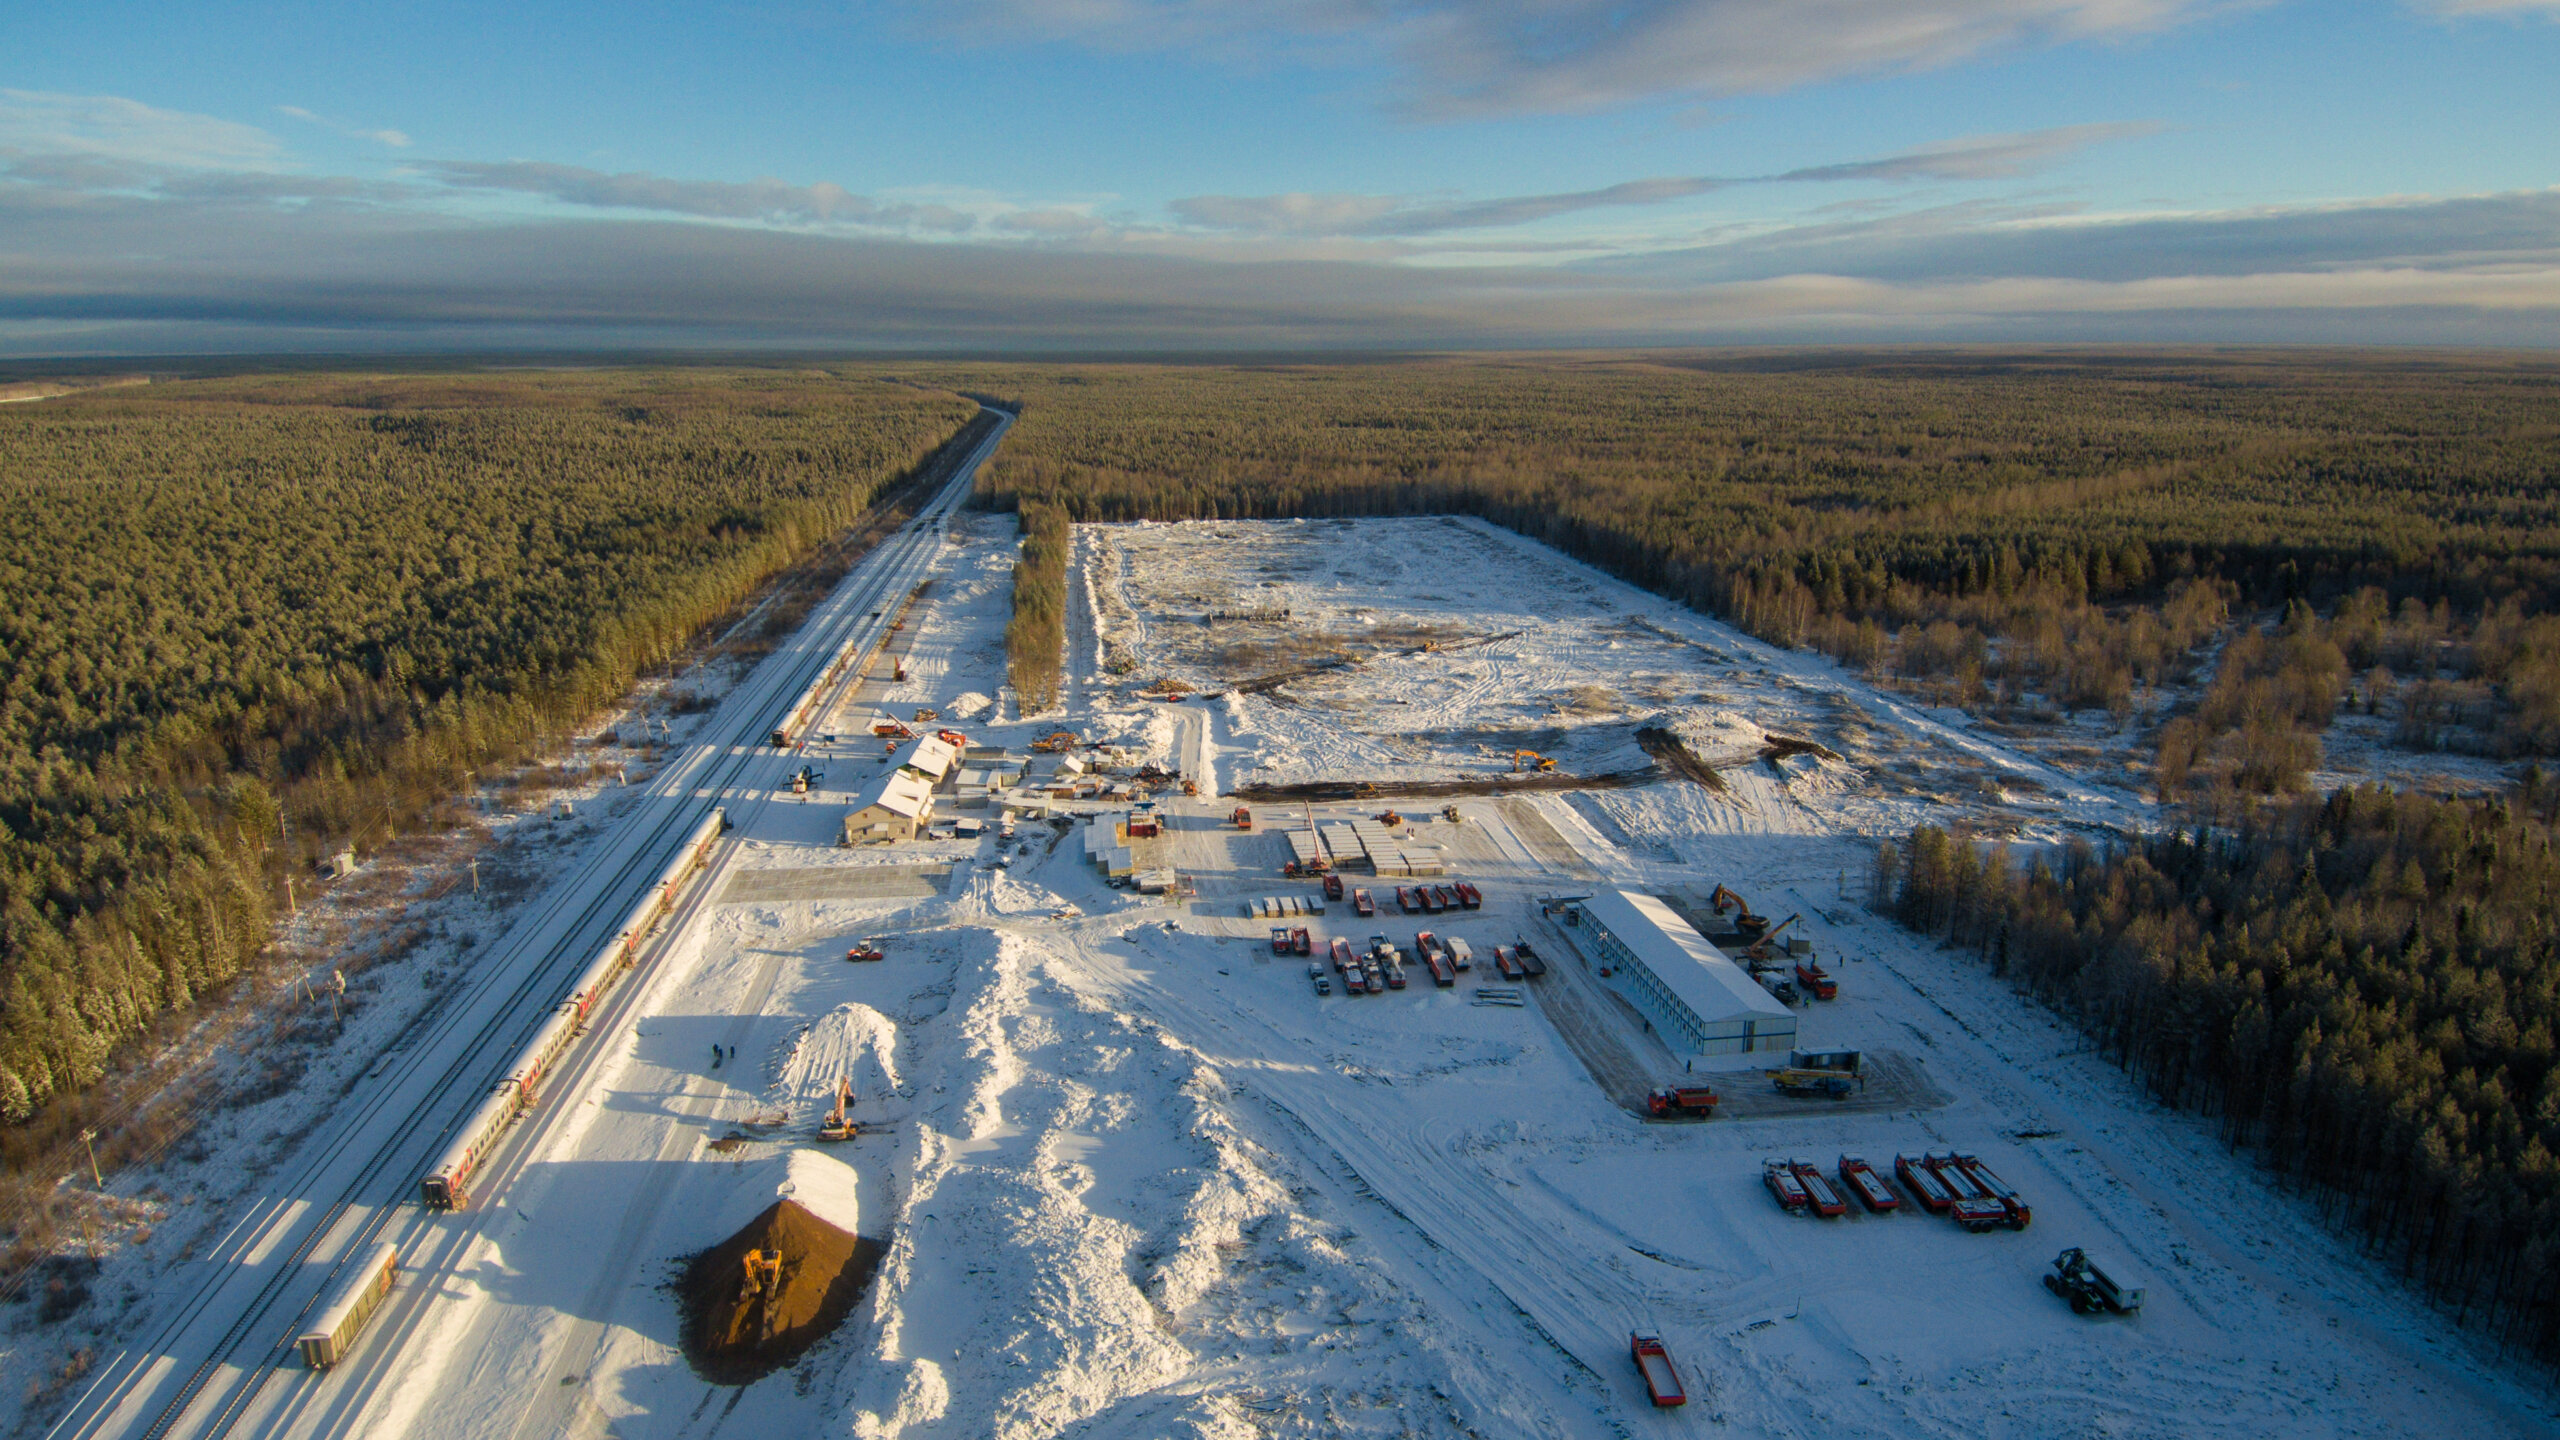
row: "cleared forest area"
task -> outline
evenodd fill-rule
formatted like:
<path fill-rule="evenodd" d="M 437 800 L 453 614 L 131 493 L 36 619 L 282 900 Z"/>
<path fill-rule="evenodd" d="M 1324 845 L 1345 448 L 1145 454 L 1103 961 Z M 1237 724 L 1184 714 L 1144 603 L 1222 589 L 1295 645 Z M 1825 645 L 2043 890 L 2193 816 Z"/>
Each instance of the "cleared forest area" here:
<path fill-rule="evenodd" d="M 1778 642 L 1816 648 L 1920 697 L 2010 719 L 2096 711 L 2161 720 L 2162 789 L 2210 803 L 2299 788 L 2317 766 L 2322 719 L 2350 703 L 2387 719 L 2401 744 L 2504 758 L 2560 753 L 2560 427 L 2560 366 L 2536 359 L 2254 354 L 2132 356 L 1447 359 L 1351 365 L 992 367 L 952 373 L 949 382 L 1003 390 L 1027 406 L 1017 433 L 980 483 L 991 504 L 1056 503 L 1080 521 L 1458 512 L 1483 516 Z M 2237 638 L 2236 663 L 2208 674 L 2220 642 Z"/>
<path fill-rule="evenodd" d="M 263 946 L 286 868 L 427 823 L 476 766 L 511 762 L 626 691 L 638 674 L 845 527 L 952 438 L 975 411 L 959 396 L 822 373 L 700 369 L 404 376 L 282 375 L 90 391 L 0 411 L 0 953 L 0 1118 L 18 1122 L 100 1076 L 117 1047 L 227 982 Z M 41 1151 L 58 1127 L 21 1127 L 9 1137 L 12 1156 Z"/>

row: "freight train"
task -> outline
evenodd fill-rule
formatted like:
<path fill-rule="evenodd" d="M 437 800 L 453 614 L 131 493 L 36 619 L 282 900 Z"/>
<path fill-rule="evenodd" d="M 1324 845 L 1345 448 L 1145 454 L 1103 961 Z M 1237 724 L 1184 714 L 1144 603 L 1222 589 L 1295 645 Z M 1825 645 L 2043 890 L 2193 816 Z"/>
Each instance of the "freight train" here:
<path fill-rule="evenodd" d="M 381 1243 L 370 1251 L 364 1264 L 352 1271 L 331 1296 L 309 1328 L 296 1338 L 296 1345 L 307 1367 L 323 1371 L 343 1359 L 368 1321 L 391 1292 L 398 1270 L 396 1251 L 390 1243 Z"/>
<path fill-rule="evenodd" d="M 482 1163 L 516 1117 L 541 1101 L 544 1081 L 585 1032 L 587 1022 L 625 970 L 634 963 L 645 939 L 672 909 L 684 882 L 706 862 L 711 848 L 727 825 L 725 809 L 715 808 L 693 832 L 659 881 L 640 899 L 611 940 L 580 977 L 573 990 L 456 1134 L 454 1142 L 421 1179 L 421 1199 L 429 1209 L 454 1210 L 469 1208 L 471 1186 Z"/>

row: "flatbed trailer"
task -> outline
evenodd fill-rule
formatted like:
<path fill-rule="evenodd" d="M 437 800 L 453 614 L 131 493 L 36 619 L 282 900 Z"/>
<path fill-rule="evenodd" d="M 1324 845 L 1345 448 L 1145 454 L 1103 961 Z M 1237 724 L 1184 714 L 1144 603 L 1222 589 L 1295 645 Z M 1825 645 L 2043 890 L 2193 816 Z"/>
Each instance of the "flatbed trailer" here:
<path fill-rule="evenodd" d="M 1933 1213 L 1944 1214 L 1950 1209 L 1956 1197 L 1921 1157 L 1905 1154 L 1896 1156 L 1895 1171 L 1904 1184 L 1909 1187 L 1922 1206 Z"/>
<path fill-rule="evenodd" d="M 2022 1229 L 2031 1222 L 2031 1210 L 2020 1193 L 1973 1155 L 1958 1153 L 1952 1160 L 1986 1193 L 1999 1201 L 2007 1208 L 2016 1227 Z"/>
<path fill-rule="evenodd" d="M 1481 909 L 1482 904 L 1482 895 L 1478 887 L 1466 882 L 1456 882 L 1453 888 L 1462 907 L 1469 910 Z"/>
<path fill-rule="evenodd" d="M 1839 1192 L 1812 1161 L 1800 1159 L 1791 1162 L 1789 1168 L 1804 1187 L 1810 1208 L 1822 1218 L 1836 1218 L 1846 1213 L 1847 1207 Z"/>
<path fill-rule="evenodd" d="M 1513 947 L 1524 972 L 1532 979 L 1543 977 L 1547 967 L 1532 945 L 1522 939 Z"/>
<path fill-rule="evenodd" d="M 1685 1405 L 1685 1390 L 1663 1343 L 1658 1336 L 1639 1332 L 1631 1333 L 1631 1353 L 1655 1407 L 1667 1408 Z"/>
<path fill-rule="evenodd" d="M 1923 1157 L 1925 1163 L 1939 1178 L 1956 1200 L 1998 1198 L 1958 1162 L 1958 1156 L 1952 1151 L 1931 1151 Z"/>
<path fill-rule="evenodd" d="M 1838 1161 L 1838 1174 L 1842 1187 L 1857 1197 L 1870 1213 L 1886 1213 L 1899 1210 L 1901 1199 L 1889 1182 L 1861 1158 L 1843 1154 Z"/>

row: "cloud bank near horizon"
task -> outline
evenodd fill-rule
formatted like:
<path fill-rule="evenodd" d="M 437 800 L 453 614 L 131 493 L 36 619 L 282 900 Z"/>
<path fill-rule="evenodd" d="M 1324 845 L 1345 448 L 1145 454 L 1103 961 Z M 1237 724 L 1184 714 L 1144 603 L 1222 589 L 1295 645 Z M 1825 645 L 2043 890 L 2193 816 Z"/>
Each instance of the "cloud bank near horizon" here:
<path fill-rule="evenodd" d="M 314 172 L 264 130 L 119 99 L 0 91 L 0 353 L 610 346 L 1021 349 L 1309 349 L 1925 340 L 2381 341 L 2541 345 L 2560 339 L 2560 189 L 2174 214 L 2091 216 L 2056 200 L 1928 199 L 1937 184 L 2031 175 L 2087 148 L 2156 129 L 2126 122 L 1961 138 L 1876 157 L 1746 177 L 1649 177 L 1573 192 L 1468 199 L 1387 195 L 1200 196 L 1172 203 L 1161 221 L 1033 201 L 977 205 L 874 197 L 824 182 L 689 180 L 536 161 L 416 160 L 367 178 Z M 1854 184 L 1914 186 L 1921 201 L 1687 230 L 1639 249 L 1521 238 L 1453 241 L 1601 210 L 1658 209 L 1731 188 Z"/>

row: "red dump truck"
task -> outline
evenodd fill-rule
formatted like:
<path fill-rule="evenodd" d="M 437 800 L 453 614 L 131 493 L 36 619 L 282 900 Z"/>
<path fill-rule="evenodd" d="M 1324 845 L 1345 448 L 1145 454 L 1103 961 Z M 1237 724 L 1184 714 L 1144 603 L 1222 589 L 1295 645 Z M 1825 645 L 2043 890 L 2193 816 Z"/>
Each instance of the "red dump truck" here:
<path fill-rule="evenodd" d="M 1339 874 L 1328 872 L 1323 877 L 1322 887 L 1325 895 L 1329 900 L 1341 900 L 1344 895 L 1343 881 Z"/>
<path fill-rule="evenodd" d="M 1482 895 L 1479 889 L 1470 883 L 1461 881 L 1454 884 L 1453 889 L 1462 908 L 1472 910 L 1482 908 Z"/>
<path fill-rule="evenodd" d="M 1494 952 L 1496 968 L 1504 980 L 1516 982 L 1526 977 L 1513 946 L 1497 945 Z"/>
<path fill-rule="evenodd" d="M 1713 1115 L 1720 1097 L 1709 1087 L 1672 1087 L 1653 1091 L 1647 1097 L 1648 1110 L 1655 1117 L 1684 1116 L 1708 1117 Z"/>
<path fill-rule="evenodd" d="M 1332 967 L 1336 973 L 1342 973 L 1357 963 L 1353 950 L 1347 939 L 1337 936 L 1331 940 L 1329 950 Z"/>
<path fill-rule="evenodd" d="M 1685 1391 L 1665 1346 L 1658 1336 L 1637 1332 L 1631 1334 L 1631 1350 L 1634 1361 L 1644 1380 L 1653 1404 L 1657 1407 L 1666 1408 L 1685 1404 Z"/>
<path fill-rule="evenodd" d="M 1355 913 L 1362 917 L 1373 917 L 1376 912 L 1376 905 L 1371 891 L 1365 888 L 1354 889 L 1352 897 Z"/>
<path fill-rule="evenodd" d="M 1836 999 L 1838 994 L 1838 982 L 1820 965 L 1809 959 L 1797 961 L 1794 968 L 1799 987 L 1814 998 L 1826 1001 Z"/>
<path fill-rule="evenodd" d="M 1312 951 L 1311 933 L 1307 927 L 1293 927 L 1290 932 L 1291 946 L 1295 953 L 1302 956 L 1310 955 Z"/>

